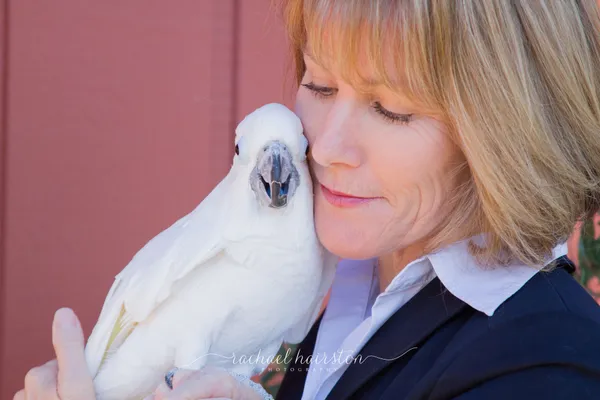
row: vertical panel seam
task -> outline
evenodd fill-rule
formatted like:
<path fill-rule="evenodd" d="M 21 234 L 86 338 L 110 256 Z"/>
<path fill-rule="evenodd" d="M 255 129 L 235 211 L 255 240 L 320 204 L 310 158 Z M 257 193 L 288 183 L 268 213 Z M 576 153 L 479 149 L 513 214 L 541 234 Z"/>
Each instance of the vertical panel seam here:
<path fill-rule="evenodd" d="M 209 116 L 209 127 L 210 131 L 207 146 L 211 149 L 209 153 L 207 167 L 219 174 L 229 171 L 233 147 L 232 138 L 234 137 L 236 105 L 238 92 L 237 87 L 236 68 L 235 64 L 238 57 L 237 43 L 239 12 L 239 5 L 237 0 L 213 0 L 212 4 L 211 39 L 210 74 L 210 102 L 211 112 Z"/>
<path fill-rule="evenodd" d="M 5 271 L 6 263 L 6 205 L 7 203 L 6 198 L 7 192 L 6 188 L 7 176 L 7 148 L 8 126 L 8 99 L 9 55 L 9 0 L 2 0 L 1 8 L 2 6 L 2 30 L 0 39 L 2 42 L 1 46 L 3 65 L 0 85 L 1 91 L 0 108 L 0 119 L 1 123 L 0 130 L 0 387 L 5 387 L 2 383 L 4 376 L 3 370 L 5 349 L 4 349 L 6 310 L 5 311 L 6 301 L 5 295 L 6 279 L 6 275 Z"/>
<path fill-rule="evenodd" d="M 230 126 L 229 133 L 231 137 L 230 143 L 232 143 L 235 136 L 234 131 L 237 124 L 239 96 L 239 68 L 241 32 L 240 23 L 241 25 L 241 7 L 240 0 L 232 0 L 232 5 L 233 9 L 232 16 L 232 50 L 231 58 L 232 62 L 231 71 L 231 78 L 232 82 L 231 87 L 231 96 L 232 102 L 230 118 Z"/>

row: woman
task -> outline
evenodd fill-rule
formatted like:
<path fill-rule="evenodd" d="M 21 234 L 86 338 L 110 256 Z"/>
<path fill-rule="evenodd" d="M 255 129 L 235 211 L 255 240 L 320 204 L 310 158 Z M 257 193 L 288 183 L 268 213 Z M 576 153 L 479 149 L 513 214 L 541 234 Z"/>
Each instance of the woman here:
<path fill-rule="evenodd" d="M 276 398 L 280 399 L 583 399 L 600 397 L 600 308 L 574 279 L 564 244 L 577 220 L 595 214 L 600 204 L 600 14 L 595 0 L 510 1 L 354 0 L 288 0 L 283 12 L 293 49 L 299 86 L 295 110 L 302 120 L 310 144 L 315 196 L 315 221 L 320 241 L 341 258 L 327 308 L 301 344 Z M 90 381 L 81 370 L 82 336 L 75 327 L 75 340 L 64 339 L 65 330 L 56 332 L 57 360 L 27 375 L 25 393 L 59 393 L 63 399 L 93 398 Z M 163 383 L 155 398 L 192 399 L 216 398 L 259 399 L 259 393 L 222 371 L 210 369 L 195 373 L 176 371 L 172 390 Z M 330 357 L 327 366 L 317 358 Z"/>

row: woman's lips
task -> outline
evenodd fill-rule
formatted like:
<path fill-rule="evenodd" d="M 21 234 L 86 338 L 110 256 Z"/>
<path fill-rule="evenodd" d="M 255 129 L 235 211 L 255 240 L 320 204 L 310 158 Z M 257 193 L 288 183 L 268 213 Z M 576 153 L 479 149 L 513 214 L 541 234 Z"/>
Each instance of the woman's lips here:
<path fill-rule="evenodd" d="M 368 203 L 379 198 L 377 197 L 359 197 L 339 192 L 329 189 L 323 185 L 319 184 L 322 194 L 328 202 L 334 206 L 342 208 L 354 207 Z"/>

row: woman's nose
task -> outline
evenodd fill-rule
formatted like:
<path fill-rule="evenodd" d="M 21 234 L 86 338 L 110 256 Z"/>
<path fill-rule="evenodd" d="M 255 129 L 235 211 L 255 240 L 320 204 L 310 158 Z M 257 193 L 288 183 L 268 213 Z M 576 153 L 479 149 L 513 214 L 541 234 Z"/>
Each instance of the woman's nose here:
<path fill-rule="evenodd" d="M 325 167 L 337 164 L 352 167 L 358 167 L 360 164 L 360 150 L 358 147 L 356 125 L 352 116 L 358 112 L 351 101 L 340 101 L 336 99 L 335 104 L 331 106 L 323 124 L 323 129 L 317 133 L 315 138 L 311 146 L 311 156 L 315 162 Z"/>

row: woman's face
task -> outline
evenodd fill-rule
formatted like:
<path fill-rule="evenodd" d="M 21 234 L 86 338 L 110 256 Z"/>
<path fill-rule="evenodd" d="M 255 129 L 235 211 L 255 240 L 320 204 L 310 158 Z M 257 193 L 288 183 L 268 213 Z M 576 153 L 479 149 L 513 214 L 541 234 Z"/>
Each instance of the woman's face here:
<path fill-rule="evenodd" d="M 372 98 L 366 98 L 345 83 L 333 72 L 326 71 L 305 54 L 306 72 L 297 93 L 295 111 L 302 121 L 310 147 L 309 163 L 313 174 L 315 198 L 315 221 L 317 233 L 324 246 L 333 253 L 344 258 L 364 259 L 384 255 L 422 242 L 430 236 L 450 210 L 447 206 L 449 191 L 458 184 L 450 173 L 451 168 L 463 160 L 461 152 L 449 139 L 445 125 L 433 117 L 423 114 L 414 106 L 381 86 L 375 87 Z"/>

